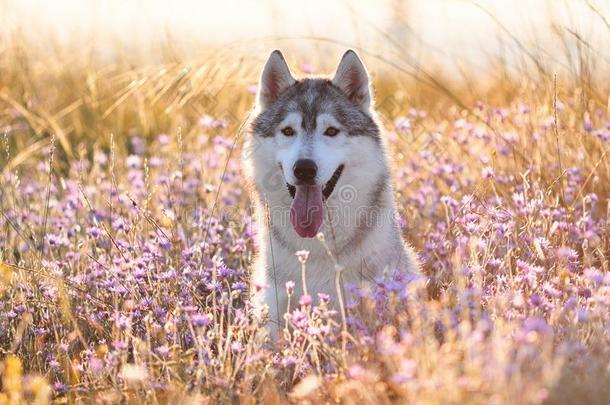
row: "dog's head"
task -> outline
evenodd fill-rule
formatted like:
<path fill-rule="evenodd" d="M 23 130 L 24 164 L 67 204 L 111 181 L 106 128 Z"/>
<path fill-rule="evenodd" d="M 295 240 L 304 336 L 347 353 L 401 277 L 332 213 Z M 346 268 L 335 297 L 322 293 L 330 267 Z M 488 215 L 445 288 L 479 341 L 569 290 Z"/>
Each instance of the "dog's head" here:
<path fill-rule="evenodd" d="M 294 229 L 300 237 L 314 237 L 324 220 L 323 209 L 325 202 L 339 202 L 335 195 L 338 187 L 348 185 L 356 192 L 378 177 L 378 173 L 384 168 L 383 151 L 380 144 L 380 131 L 373 117 L 368 75 L 364 66 L 355 52 L 351 50 L 346 52 L 340 62 L 332 79 L 316 78 L 294 79 L 280 51 L 272 52 L 264 67 L 260 82 L 257 103 L 257 114 L 252 123 L 252 133 L 245 151 L 251 169 L 250 173 L 259 192 L 269 206 L 290 206 L 290 218 Z"/>

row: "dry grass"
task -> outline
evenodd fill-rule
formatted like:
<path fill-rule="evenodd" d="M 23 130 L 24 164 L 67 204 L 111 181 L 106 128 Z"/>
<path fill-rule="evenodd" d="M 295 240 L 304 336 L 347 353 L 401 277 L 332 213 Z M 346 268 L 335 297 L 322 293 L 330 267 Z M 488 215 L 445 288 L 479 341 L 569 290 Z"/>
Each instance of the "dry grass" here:
<path fill-rule="evenodd" d="M 427 297 L 384 290 L 383 314 L 374 298 L 364 300 L 371 313 L 364 328 L 350 328 L 348 356 L 340 348 L 347 343 L 336 321 L 324 319 L 325 308 L 304 307 L 309 327 L 291 332 L 281 348 L 271 349 L 256 335 L 261 326 L 245 305 L 246 295 L 234 283 L 247 281 L 251 257 L 256 252 L 249 229 L 249 199 L 240 190 L 238 153 L 231 148 L 254 101 L 253 89 L 263 59 L 212 48 L 199 59 L 186 61 L 175 49 L 163 49 L 163 63 L 151 63 L 126 54 L 110 64 L 89 53 L 59 49 L 42 54 L 15 36 L 0 44 L 0 126 L 3 130 L 1 168 L 0 309 L 0 353 L 3 359 L 1 404 L 28 401 L 91 402 L 174 403 L 179 399 L 190 403 L 306 401 L 356 403 L 605 403 L 610 395 L 610 269 L 610 157 L 610 83 L 597 79 L 604 70 L 593 46 L 559 26 L 557 36 L 581 45 L 568 64 L 579 67 L 556 73 L 542 55 L 519 43 L 522 69 L 517 71 L 496 60 L 488 78 L 477 80 L 467 70 L 461 82 L 414 63 L 397 44 L 390 55 L 360 49 L 374 76 L 377 105 L 394 161 L 398 200 L 407 223 L 406 236 L 422 254 L 429 281 Z M 222 269 L 221 258 L 234 272 L 218 290 L 208 288 Z M 147 276 L 133 279 L 140 259 L 147 257 Z M 334 333 L 321 338 L 306 328 L 328 326 Z M 204 283 L 190 278 L 198 270 L 212 274 Z M 335 50 L 343 46 L 318 39 L 320 46 Z M 211 318 L 211 326 L 191 312 Z"/>

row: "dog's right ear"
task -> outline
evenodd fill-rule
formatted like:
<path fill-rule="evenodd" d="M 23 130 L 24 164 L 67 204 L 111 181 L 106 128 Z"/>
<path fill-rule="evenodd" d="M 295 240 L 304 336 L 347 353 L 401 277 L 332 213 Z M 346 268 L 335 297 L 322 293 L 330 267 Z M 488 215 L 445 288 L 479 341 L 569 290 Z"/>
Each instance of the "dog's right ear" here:
<path fill-rule="evenodd" d="M 258 95 L 258 104 L 263 110 L 276 101 L 281 93 L 296 82 L 291 73 L 282 54 L 279 50 L 274 50 L 269 57 L 264 67 L 260 81 Z"/>
<path fill-rule="evenodd" d="M 335 75 L 332 80 L 332 83 L 343 91 L 351 101 L 360 106 L 365 110 L 369 110 L 371 102 L 371 94 L 369 86 L 369 80 L 367 71 L 362 62 L 354 50 L 348 50 L 343 56 L 336 70 Z"/>

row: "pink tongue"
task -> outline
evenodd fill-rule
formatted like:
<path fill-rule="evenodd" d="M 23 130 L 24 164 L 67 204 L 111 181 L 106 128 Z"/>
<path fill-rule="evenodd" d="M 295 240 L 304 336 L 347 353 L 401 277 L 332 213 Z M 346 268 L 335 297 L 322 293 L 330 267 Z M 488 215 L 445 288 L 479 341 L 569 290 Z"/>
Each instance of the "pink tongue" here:
<path fill-rule="evenodd" d="M 322 186 L 296 186 L 296 191 L 291 208 L 290 215 L 292 225 L 299 236 L 304 237 L 314 237 L 317 233 L 323 221 L 323 211 L 322 190 Z"/>

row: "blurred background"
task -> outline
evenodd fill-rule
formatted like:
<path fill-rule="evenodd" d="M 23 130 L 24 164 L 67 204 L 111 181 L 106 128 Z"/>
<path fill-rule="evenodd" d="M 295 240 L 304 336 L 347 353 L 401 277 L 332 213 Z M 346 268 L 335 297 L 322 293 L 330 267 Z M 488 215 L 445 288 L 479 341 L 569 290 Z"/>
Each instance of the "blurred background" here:
<path fill-rule="evenodd" d="M 16 113 L 25 116 L 28 136 L 11 139 L 17 149 L 32 147 L 32 142 L 55 134 L 70 154 L 69 144 L 76 140 L 107 142 L 113 134 L 135 131 L 146 136 L 189 129 L 203 115 L 217 116 L 237 128 L 252 105 L 261 66 L 272 48 L 281 48 L 296 74 L 331 73 L 346 48 L 358 49 L 372 75 L 382 116 L 395 117 L 414 107 L 443 112 L 449 105 L 463 108 L 481 99 L 494 103 L 509 103 L 520 96 L 549 101 L 554 88 L 560 95 L 578 91 L 583 109 L 592 100 L 606 107 L 610 59 L 610 2 L 606 0 L 439 0 L 280 1 L 276 0 L 252 1 L 139 1 L 56 0 L 52 2 L 28 0 L 0 0 L 0 109 L 0 125 L 7 127 Z"/>
<path fill-rule="evenodd" d="M 170 48 L 187 57 L 199 57 L 210 47 L 259 57 L 273 47 L 296 49 L 303 60 L 321 56 L 334 56 L 327 64 L 332 65 L 342 49 L 349 46 L 380 54 L 393 62 L 397 58 L 391 54 L 399 50 L 409 54 L 411 60 L 426 65 L 433 63 L 446 74 L 458 74 L 463 68 L 486 72 L 499 60 L 513 68 L 521 68 L 523 62 L 534 62 L 523 55 L 524 51 L 540 57 L 544 64 L 558 72 L 566 73 L 578 69 L 570 63 L 580 53 L 599 59 L 600 64 L 607 64 L 610 59 L 610 38 L 606 16 L 610 13 L 610 2 L 603 0 L 416 0 L 294 1 L 266 0 L 261 1 L 233 0 L 220 2 L 211 0 L 143 1 L 56 0 L 52 2 L 28 0 L 2 0 L 0 4 L 2 37 L 19 34 L 37 49 L 50 51 L 57 46 L 79 50 L 94 51 L 97 57 L 111 61 L 123 53 L 152 60 L 163 58 L 165 48 Z"/>

